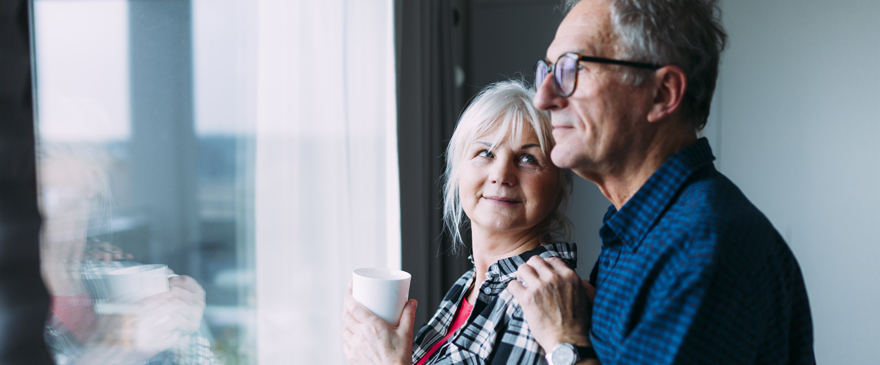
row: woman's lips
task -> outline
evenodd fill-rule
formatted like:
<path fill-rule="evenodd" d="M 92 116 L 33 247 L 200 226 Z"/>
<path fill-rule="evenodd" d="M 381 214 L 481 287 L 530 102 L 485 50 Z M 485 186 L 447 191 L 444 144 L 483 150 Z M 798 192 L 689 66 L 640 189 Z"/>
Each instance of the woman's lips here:
<path fill-rule="evenodd" d="M 521 201 L 511 198 L 495 196 L 483 196 L 482 198 L 490 201 L 497 204 L 506 205 L 513 205 L 521 203 Z"/>

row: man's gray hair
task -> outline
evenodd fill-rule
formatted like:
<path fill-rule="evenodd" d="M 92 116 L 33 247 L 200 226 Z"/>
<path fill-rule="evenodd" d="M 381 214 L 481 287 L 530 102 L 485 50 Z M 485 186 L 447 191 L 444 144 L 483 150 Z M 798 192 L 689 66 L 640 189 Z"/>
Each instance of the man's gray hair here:
<path fill-rule="evenodd" d="M 727 37 L 720 20 L 721 15 L 717 0 L 608 0 L 610 5 L 611 21 L 619 41 L 617 55 L 620 59 L 663 65 L 675 65 L 683 69 L 687 78 L 687 86 L 682 105 L 684 118 L 691 123 L 696 130 L 702 129 L 706 124 L 717 79 L 721 53 L 725 47 Z M 623 67 L 623 80 L 633 85 L 642 85 L 652 75 L 652 71 Z M 575 6 L 581 0 L 566 0 L 566 11 Z"/>

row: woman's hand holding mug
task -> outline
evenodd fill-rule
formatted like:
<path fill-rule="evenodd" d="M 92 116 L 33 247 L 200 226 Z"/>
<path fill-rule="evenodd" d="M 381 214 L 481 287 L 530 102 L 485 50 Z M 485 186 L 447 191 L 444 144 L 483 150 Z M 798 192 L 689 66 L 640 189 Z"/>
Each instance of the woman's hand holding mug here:
<path fill-rule="evenodd" d="M 397 364 L 412 365 L 412 358 L 413 328 L 417 303 L 414 299 L 408 300 L 404 306 L 397 326 L 392 325 L 374 314 L 355 300 L 352 294 L 352 283 L 349 281 L 348 292 L 344 301 L 342 338 L 344 343 L 343 352 L 351 365 L 370 364 Z"/>

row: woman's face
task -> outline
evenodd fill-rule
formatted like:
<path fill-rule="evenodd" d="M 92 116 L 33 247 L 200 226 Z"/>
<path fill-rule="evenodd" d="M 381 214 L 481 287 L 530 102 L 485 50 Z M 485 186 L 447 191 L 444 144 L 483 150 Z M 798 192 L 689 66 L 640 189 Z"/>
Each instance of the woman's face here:
<path fill-rule="evenodd" d="M 503 231 L 526 230 L 533 228 L 543 221 L 556 206 L 560 191 L 560 186 L 558 169 L 541 150 L 539 141 L 530 124 L 524 123 L 521 140 L 512 142 L 507 138 L 502 138 L 499 146 L 492 146 L 493 141 L 499 140 L 505 133 L 499 130 L 477 138 L 465 146 L 458 170 L 459 194 L 464 211 L 470 219 L 473 229 L 482 229 L 490 231 Z"/>

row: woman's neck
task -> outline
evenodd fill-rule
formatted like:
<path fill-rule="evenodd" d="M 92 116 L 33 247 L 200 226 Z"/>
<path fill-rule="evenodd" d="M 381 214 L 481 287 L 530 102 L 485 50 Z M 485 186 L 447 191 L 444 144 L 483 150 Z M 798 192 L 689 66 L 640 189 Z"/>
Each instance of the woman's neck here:
<path fill-rule="evenodd" d="M 534 228 L 526 231 L 508 232 L 489 231 L 476 227 L 471 227 L 472 237 L 473 258 L 475 269 L 474 285 L 469 289 L 467 297 L 470 303 L 474 303 L 478 295 L 478 289 L 485 279 L 485 274 L 490 266 L 502 259 L 519 255 L 538 247 L 542 244 L 541 239 L 541 229 Z"/>

